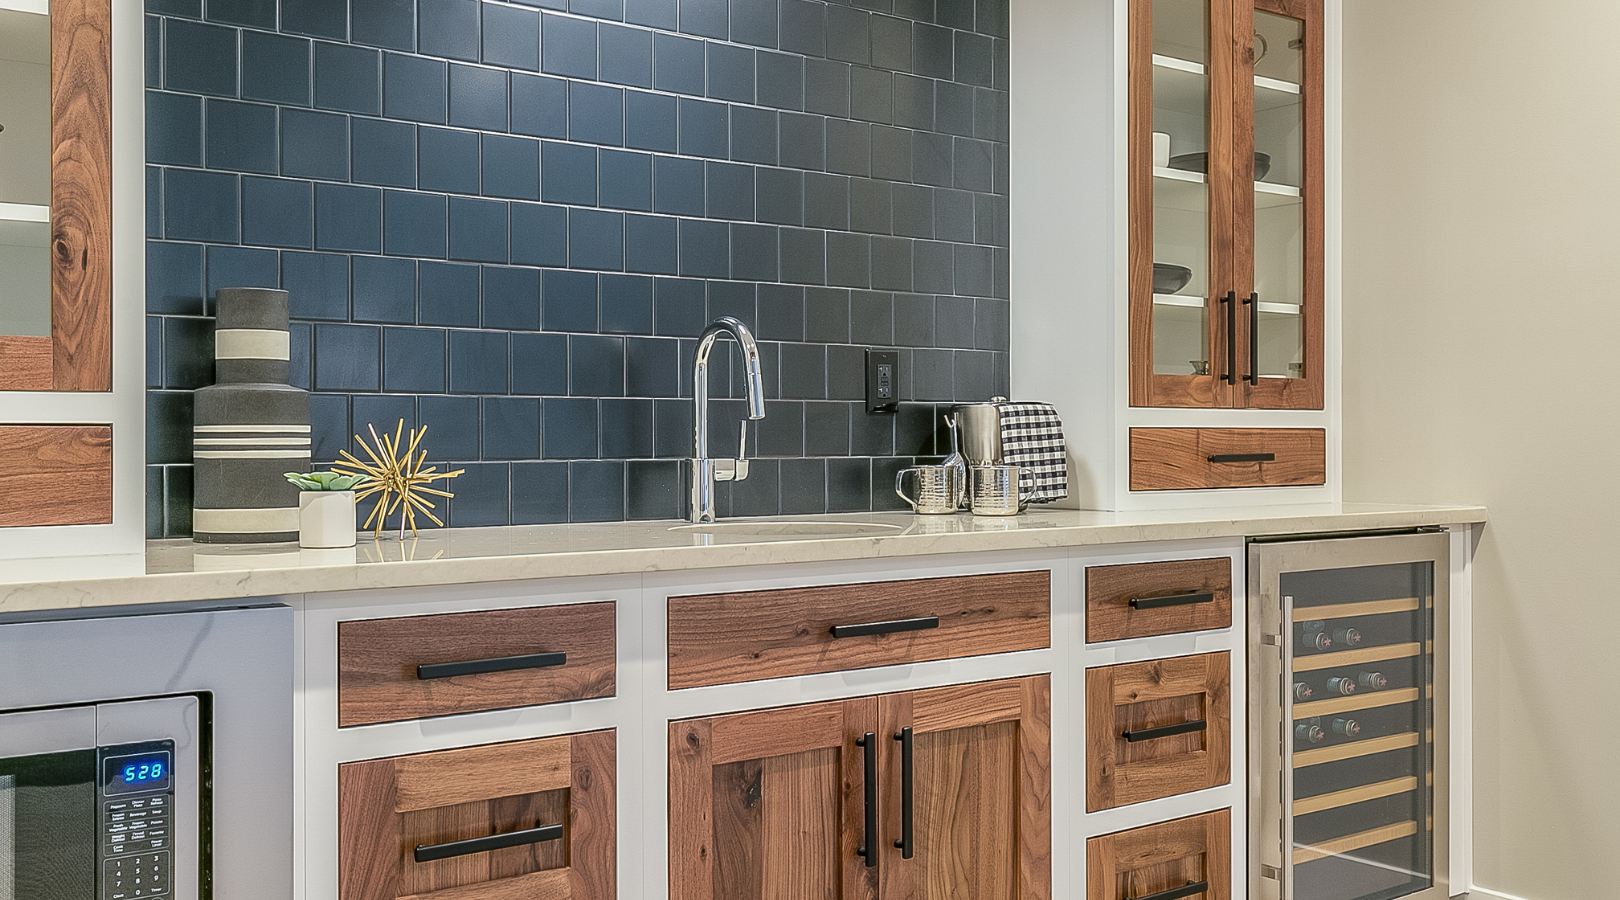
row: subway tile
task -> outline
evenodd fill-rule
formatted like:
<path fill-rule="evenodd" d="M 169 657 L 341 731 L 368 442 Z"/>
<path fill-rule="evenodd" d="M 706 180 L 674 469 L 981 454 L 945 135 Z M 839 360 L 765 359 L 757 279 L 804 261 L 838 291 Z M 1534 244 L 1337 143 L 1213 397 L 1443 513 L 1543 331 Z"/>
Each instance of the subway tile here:
<path fill-rule="evenodd" d="M 628 90 L 626 94 L 626 122 L 625 145 L 633 148 L 671 153 L 676 152 L 678 146 L 677 101 L 672 97 Z"/>
<path fill-rule="evenodd" d="M 406 51 L 415 50 L 415 29 L 414 0 L 350 0 L 352 37 L 355 43 Z"/>
<path fill-rule="evenodd" d="M 188 464 L 164 467 L 164 521 L 165 535 L 169 537 L 185 537 L 191 535 L 194 495 L 194 468 Z"/>
<path fill-rule="evenodd" d="M 870 286 L 870 238 L 864 235 L 841 232 L 828 232 L 826 239 L 827 279 L 829 285 L 866 288 Z"/>
<path fill-rule="evenodd" d="M 729 242 L 725 223 L 693 220 L 682 220 L 679 224 L 680 269 L 682 275 L 711 278 L 724 278 L 729 276 Z"/>
<path fill-rule="evenodd" d="M 626 517 L 631 520 L 675 519 L 681 517 L 684 500 L 681 489 L 681 475 L 678 462 L 641 460 L 628 462 L 626 466 Z"/>
<path fill-rule="evenodd" d="M 654 207 L 657 212 L 701 217 L 704 213 L 704 174 L 703 163 L 693 160 L 664 157 L 655 157 L 654 162 Z"/>
<path fill-rule="evenodd" d="M 655 334 L 668 336 L 697 337 L 707 324 L 705 301 L 705 285 L 701 282 L 682 279 L 655 278 Z"/>
<path fill-rule="evenodd" d="M 732 277 L 765 282 L 774 282 L 778 276 L 778 248 L 777 229 L 771 226 L 736 223 L 731 226 Z"/>
<path fill-rule="evenodd" d="M 624 462 L 581 461 L 569 463 L 569 522 L 620 521 L 624 515 Z"/>
<path fill-rule="evenodd" d="M 567 495 L 568 489 L 567 464 L 559 462 L 520 462 L 512 464 L 511 502 L 512 525 L 563 523 L 567 521 Z"/>
<path fill-rule="evenodd" d="M 561 139 L 567 137 L 567 81 L 515 72 L 511 74 L 511 107 L 510 126 L 513 133 Z"/>
<path fill-rule="evenodd" d="M 813 0 L 780 0 L 780 49 L 813 57 L 826 56 L 826 14 L 827 4 Z"/>
<path fill-rule="evenodd" d="M 210 0 L 206 12 L 206 18 L 211 21 L 273 30 L 276 26 L 276 0 Z"/>
<path fill-rule="evenodd" d="M 805 455 L 814 457 L 837 456 L 848 456 L 850 451 L 850 417 L 849 404 L 840 402 L 811 402 L 805 404 Z"/>
<path fill-rule="evenodd" d="M 146 245 L 146 311 L 152 313 L 201 315 L 204 311 L 203 294 L 204 257 L 202 245 L 148 241 Z"/>
<path fill-rule="evenodd" d="M 516 394 L 547 395 L 567 394 L 568 359 L 567 336 L 553 333 L 516 333 L 511 335 L 511 368 L 512 392 Z"/>
<path fill-rule="evenodd" d="M 934 235 L 941 240 L 969 243 L 975 239 L 975 199 L 973 195 L 962 191 L 939 189 L 934 191 L 935 214 Z"/>
<path fill-rule="evenodd" d="M 701 41 L 658 33 L 654 36 L 654 82 L 657 89 L 681 94 L 702 95 L 704 90 L 704 45 Z"/>
<path fill-rule="evenodd" d="M 1006 93 L 988 88 L 974 88 L 974 119 L 973 136 L 979 139 L 1004 142 L 1008 140 L 1009 115 Z"/>
<path fill-rule="evenodd" d="M 1010 161 L 1009 146 L 1004 143 L 993 144 L 993 184 L 992 191 L 999 195 L 1005 196 L 1009 193 L 1010 171 Z"/>
<path fill-rule="evenodd" d="M 931 347 L 935 345 L 935 301 L 932 296 L 915 294 L 896 294 L 894 299 L 895 307 L 895 336 L 897 345 L 913 347 Z"/>
<path fill-rule="evenodd" d="M 315 105 L 321 108 L 361 114 L 377 115 L 381 110 L 380 99 L 379 52 L 373 50 L 337 44 L 317 43 L 314 49 L 314 89 Z"/>
<path fill-rule="evenodd" d="M 571 82 L 569 88 L 569 136 L 572 141 L 618 146 L 624 144 L 624 89 L 578 82 Z"/>
<path fill-rule="evenodd" d="M 447 254 L 447 238 L 448 230 L 445 197 L 401 191 L 386 191 L 383 202 L 384 235 L 383 252 L 392 255 L 417 257 L 444 258 Z"/>
<path fill-rule="evenodd" d="M 599 410 L 600 452 L 602 459 L 634 459 L 651 457 L 653 450 L 653 425 L 654 407 L 652 399 L 606 399 L 601 402 Z"/>
<path fill-rule="evenodd" d="M 625 225 L 625 271 L 652 274 L 677 274 L 678 268 L 676 218 L 627 215 Z"/>
<path fill-rule="evenodd" d="M 441 61 L 386 53 L 383 59 L 383 112 L 387 117 L 429 123 L 441 124 L 445 122 L 445 85 L 447 74 L 447 64 Z"/>
<path fill-rule="evenodd" d="M 803 341 L 805 332 L 805 310 L 804 289 L 799 287 L 769 283 L 760 285 L 758 298 L 759 336 L 762 340 L 781 341 Z"/>
<path fill-rule="evenodd" d="M 144 476 L 145 538 L 150 539 L 159 539 L 165 537 L 163 528 L 164 512 L 164 492 L 163 479 L 164 469 L 160 466 L 144 466 L 143 471 Z"/>
<path fill-rule="evenodd" d="M 753 103 L 755 99 L 755 52 L 751 49 L 716 43 L 707 44 L 707 97 L 741 103 Z M 749 5 L 740 0 L 736 6 Z"/>
<path fill-rule="evenodd" d="M 780 346 L 780 394 L 785 399 L 825 399 L 826 351 L 824 345 L 788 343 Z"/>
<path fill-rule="evenodd" d="M 749 166 L 710 162 L 705 165 L 707 186 L 707 203 L 708 217 L 733 220 L 750 221 L 754 218 L 754 170 Z"/>
<path fill-rule="evenodd" d="M 315 217 L 316 221 L 315 242 L 317 249 L 372 253 L 381 252 L 381 191 L 377 189 L 318 183 L 315 187 Z"/>
<path fill-rule="evenodd" d="M 596 78 L 596 53 L 597 39 L 595 23 L 548 14 L 544 14 L 542 24 L 542 70 L 549 74 L 589 79 Z"/>
<path fill-rule="evenodd" d="M 952 79 L 954 72 L 953 58 L 954 48 L 953 32 L 948 28 L 919 23 L 913 26 L 913 70 L 915 74 L 933 78 L 948 80 Z"/>
<path fill-rule="evenodd" d="M 751 462 L 749 477 L 743 481 L 730 483 L 730 507 L 725 514 L 735 516 L 776 516 L 780 510 L 779 498 L 781 481 L 779 460 L 770 459 L 756 459 Z"/>
<path fill-rule="evenodd" d="M 418 265 L 418 287 L 417 318 L 423 324 L 471 327 L 477 326 L 479 319 L 479 266 L 473 265 L 422 261 Z"/>
<path fill-rule="evenodd" d="M 162 337 L 165 317 L 149 315 L 145 319 L 145 385 L 149 388 L 161 388 L 163 380 Z"/>
<path fill-rule="evenodd" d="M 599 440 L 598 401 L 593 398 L 553 398 L 542 401 L 542 426 L 543 456 L 550 459 L 593 458 L 599 453 Z"/>
<path fill-rule="evenodd" d="M 248 177 L 242 181 L 242 237 L 246 243 L 262 246 L 309 248 L 312 242 L 311 187 L 307 182 Z"/>
<path fill-rule="evenodd" d="M 937 82 L 935 88 L 936 98 L 935 103 L 936 109 L 935 130 L 963 137 L 971 137 L 973 133 L 973 87 L 947 82 Z"/>
<path fill-rule="evenodd" d="M 874 126 L 872 130 L 871 163 L 872 177 L 895 182 L 898 190 L 900 183 L 912 181 L 912 161 L 913 155 L 912 132 L 907 129 Z"/>
<path fill-rule="evenodd" d="M 920 292 L 943 294 L 954 293 L 954 262 L 951 244 L 916 240 L 913 245 L 913 276 L 915 289 Z"/>
<path fill-rule="evenodd" d="M 539 13 L 486 2 L 482 7 L 482 23 L 483 35 L 482 58 L 485 63 L 510 68 L 537 71 L 539 67 L 539 50 L 540 18 Z"/>
<path fill-rule="evenodd" d="M 954 400 L 954 368 L 953 363 L 954 351 L 943 349 L 921 349 L 913 351 L 911 366 L 914 397 L 919 400 L 946 401 Z"/>
<path fill-rule="evenodd" d="M 743 106 L 736 106 L 731 109 L 731 158 L 738 161 L 774 165 L 778 162 L 778 134 L 777 113 L 772 110 Z"/>
<path fill-rule="evenodd" d="M 849 178 L 839 175 L 826 175 L 819 173 L 806 173 L 804 177 L 805 187 L 804 224 L 812 227 L 835 230 L 845 230 L 849 228 Z"/>
<path fill-rule="evenodd" d="M 505 332 L 452 330 L 449 334 L 449 389 L 450 393 L 505 394 L 509 389 L 508 368 L 508 336 Z"/>
<path fill-rule="evenodd" d="M 977 0 L 976 6 L 975 30 L 982 34 L 1003 38 L 1008 37 L 1010 4 L 1007 0 Z"/>
<path fill-rule="evenodd" d="M 957 245 L 954 250 L 955 289 L 957 293 L 975 297 L 987 297 L 993 295 L 993 248 L 969 245 Z"/>
<path fill-rule="evenodd" d="M 446 387 L 446 332 L 437 329 L 387 328 L 383 330 L 384 357 L 383 362 L 383 390 L 413 393 L 443 393 Z"/>
<path fill-rule="evenodd" d="M 344 115 L 296 110 L 283 110 L 281 116 L 281 171 L 283 175 L 341 181 L 349 180 L 349 119 Z"/>
<path fill-rule="evenodd" d="M 850 107 L 849 87 L 850 83 L 850 66 L 846 63 L 807 58 L 805 62 L 805 111 L 832 116 L 848 116 Z"/>
<path fill-rule="evenodd" d="M 148 164 L 169 164 L 187 166 L 200 166 L 202 162 L 202 99 L 194 96 L 148 91 L 146 95 L 146 160 Z"/>
<path fill-rule="evenodd" d="M 419 157 L 418 183 L 422 189 L 475 195 L 479 189 L 479 135 L 474 132 L 425 127 L 418 130 Z"/>
<path fill-rule="evenodd" d="M 943 27 L 972 31 L 975 26 L 975 0 L 940 0 L 936 4 L 935 23 Z"/>
<path fill-rule="evenodd" d="M 872 496 L 872 511 L 909 511 L 910 507 L 895 494 L 894 489 L 899 471 L 910 466 L 911 460 L 900 458 L 873 458 L 871 462 Z"/>
<path fill-rule="evenodd" d="M 762 168 L 755 169 L 757 208 L 757 218 L 761 221 L 784 225 L 800 225 L 805 223 L 805 174 L 793 170 Z"/>
<path fill-rule="evenodd" d="M 677 340 L 656 338 L 631 337 L 625 340 L 626 396 L 666 398 L 679 396 L 680 363 Z"/>
<path fill-rule="evenodd" d="M 935 435 L 941 422 L 934 414 L 934 409 L 931 405 L 906 402 L 900 402 L 895 418 L 895 433 L 896 453 L 917 456 L 931 456 L 936 454 L 936 444 Z"/>
<path fill-rule="evenodd" d="M 148 165 L 145 169 L 145 234 L 148 239 L 162 238 L 162 167 Z"/>
<path fill-rule="evenodd" d="M 872 286 L 878 290 L 899 291 L 909 291 L 913 289 L 912 259 L 913 253 L 910 239 L 875 236 L 872 240 Z"/>
<path fill-rule="evenodd" d="M 728 37 L 728 7 L 727 0 L 679 0 L 679 19 L 678 30 L 684 33 L 693 34 L 724 40 Z"/>
<path fill-rule="evenodd" d="M 313 327 L 310 323 L 293 321 L 289 327 L 289 385 L 304 390 L 309 390 L 312 386 L 312 362 Z"/>
<path fill-rule="evenodd" d="M 779 20 L 777 0 L 738 0 L 730 5 L 730 36 L 732 41 L 759 47 L 777 47 Z"/>
<path fill-rule="evenodd" d="M 170 169 L 164 176 L 165 235 L 170 239 L 193 240 L 235 243 L 239 237 L 239 216 L 238 175 Z"/>
<path fill-rule="evenodd" d="M 805 455 L 805 438 L 804 403 L 795 401 L 778 400 L 768 405 L 766 418 L 757 422 L 754 444 L 758 455 L 764 457 L 801 457 Z"/>
<path fill-rule="evenodd" d="M 827 460 L 827 512 L 868 511 L 871 507 L 872 484 L 869 460 L 864 458 Z"/>
<path fill-rule="evenodd" d="M 654 431 L 654 455 L 661 458 L 678 457 L 690 457 L 693 453 L 692 400 L 656 400 L 655 404 Z"/>
<path fill-rule="evenodd" d="M 870 62 L 871 33 L 870 28 L 871 13 L 836 4 L 828 4 L 826 14 L 827 47 L 826 53 L 829 58 L 865 65 Z"/>
<path fill-rule="evenodd" d="M 624 357 L 623 338 L 572 333 L 569 337 L 569 393 L 575 396 L 611 397 L 624 395 Z"/>
<path fill-rule="evenodd" d="M 872 17 L 870 25 L 871 33 L 871 65 L 894 72 L 908 72 L 911 67 L 911 22 L 901 18 L 880 15 Z"/>
<path fill-rule="evenodd" d="M 893 346 L 893 298 L 889 293 L 857 291 L 851 294 L 850 342 L 857 344 L 884 346 Z M 864 361 L 858 369 L 864 375 Z M 862 395 L 864 398 L 864 377 Z"/>
<path fill-rule="evenodd" d="M 508 113 L 507 73 L 503 70 L 455 64 L 449 66 L 449 124 L 489 131 L 505 131 L 508 126 Z"/>
<path fill-rule="evenodd" d="M 823 459 L 784 459 L 779 462 L 781 488 L 780 499 L 780 513 L 786 515 L 820 514 L 826 512 L 826 465 Z"/>
<path fill-rule="evenodd" d="M 1009 305 L 1006 301 L 990 298 L 980 298 L 975 301 L 975 346 L 979 349 L 1006 351 L 1009 345 Z"/>
<path fill-rule="evenodd" d="M 594 148 L 546 141 L 542 146 L 542 198 L 549 203 L 566 203 L 595 206 L 597 199 L 597 173 L 596 152 Z"/>
<path fill-rule="evenodd" d="M 348 321 L 350 308 L 350 280 L 349 257 L 337 254 L 303 253 L 288 252 L 281 255 L 281 288 L 288 292 L 291 318 Z"/>
<path fill-rule="evenodd" d="M 208 301 L 206 314 L 213 315 L 214 311 L 212 302 L 219 288 L 245 287 L 278 288 L 277 253 L 267 249 L 216 246 L 207 248 L 206 260 L 207 272 L 204 297 Z"/>
<path fill-rule="evenodd" d="M 851 117 L 865 121 L 879 123 L 889 123 L 893 115 L 892 88 L 892 77 L 890 72 L 855 65 L 851 72 Z"/>
<path fill-rule="evenodd" d="M 618 84 L 646 88 L 652 87 L 653 31 L 603 23 L 598 26 L 599 58 L 599 76 L 601 80 Z"/>
<path fill-rule="evenodd" d="M 955 77 L 958 82 L 990 88 L 994 82 L 994 68 L 992 40 L 988 37 L 965 32 L 957 32 L 954 37 L 955 45 Z"/>
<path fill-rule="evenodd" d="M 894 184 L 892 189 L 893 211 L 893 230 L 895 234 L 921 238 L 930 238 L 934 237 L 935 203 L 935 191 L 925 186 L 902 184 Z"/>
<path fill-rule="evenodd" d="M 893 78 L 893 122 L 896 126 L 927 131 L 933 131 L 935 120 L 935 81 L 905 74 L 896 74 Z"/>
<path fill-rule="evenodd" d="M 309 63 L 310 43 L 307 39 L 289 37 L 244 30 L 241 40 L 241 92 L 244 99 L 257 100 L 289 105 L 306 106 L 310 103 Z M 274 21 L 274 1 L 268 0 L 269 20 Z M 210 4 L 210 13 L 218 4 Z"/>
<path fill-rule="evenodd" d="M 315 458 L 335 458 L 339 449 L 346 447 L 360 458 L 368 458 L 355 439 L 361 436 L 366 444 L 375 446 L 370 434 L 374 428 L 379 437 L 385 432 L 391 439 L 397 432 L 403 440 L 418 425 L 417 398 L 412 395 L 359 394 L 350 397 L 346 408 L 336 403 L 328 415 L 335 421 L 323 428 L 318 422 L 311 422 L 316 432 L 330 432 L 330 437 L 316 436 L 316 444 L 328 443 L 328 454 L 317 453 Z M 312 415 L 317 401 L 345 399 L 340 395 L 317 394 L 312 396 Z M 431 446 L 437 452 L 443 436 L 436 434 Z M 368 502 L 362 508 L 363 513 L 370 514 L 372 505 Z"/>
<path fill-rule="evenodd" d="M 569 11 L 579 15 L 616 21 L 623 21 L 625 4 L 624 0 L 569 0 Z"/>
<path fill-rule="evenodd" d="M 891 232 L 893 224 L 891 185 L 886 181 L 857 178 L 850 181 L 850 223 L 853 230 L 867 233 L 886 234 Z"/>
<path fill-rule="evenodd" d="M 935 299 L 935 344 L 940 347 L 961 348 L 973 348 L 974 342 L 975 305 L 973 298 L 942 296 Z"/>
<path fill-rule="evenodd" d="M 993 85 L 996 89 L 1004 91 L 1008 90 L 1010 78 L 1010 42 L 1005 39 L 998 39 L 993 42 Z"/>
<path fill-rule="evenodd" d="M 486 397 L 481 400 L 482 454 L 484 459 L 505 460 L 532 460 L 540 457 L 540 400 L 531 398 L 501 397 Z"/>
<path fill-rule="evenodd" d="M 625 21 L 668 31 L 674 31 L 678 21 L 676 0 L 624 0 Z"/>
<path fill-rule="evenodd" d="M 504 263 L 508 261 L 508 213 L 506 204 L 499 201 L 452 197 L 449 200 L 449 257 L 453 259 L 483 262 Z"/>
<path fill-rule="evenodd" d="M 992 353 L 980 351 L 963 350 L 955 352 L 954 373 L 954 399 L 960 401 L 981 402 L 989 399 L 994 393 L 995 388 Z"/>
<path fill-rule="evenodd" d="M 782 228 L 779 232 L 782 280 L 791 284 L 825 284 L 825 234 L 820 230 Z"/>
<path fill-rule="evenodd" d="M 416 187 L 417 152 L 416 147 L 417 130 L 413 125 L 376 119 L 356 118 L 351 121 L 352 169 L 353 180 L 361 183 L 408 188 Z"/>
<path fill-rule="evenodd" d="M 208 168 L 244 172 L 274 174 L 277 169 L 276 128 L 277 109 L 272 106 L 211 99 L 205 101 L 205 149 Z"/>
<path fill-rule="evenodd" d="M 169 18 L 164 25 L 164 86 L 169 90 L 229 97 L 237 95 L 238 45 L 236 29 Z"/>
<path fill-rule="evenodd" d="M 483 282 L 482 327 L 511 330 L 537 330 L 540 326 L 540 273 L 537 269 L 485 266 L 482 272 Z"/>
<path fill-rule="evenodd" d="M 752 331 L 757 331 L 757 294 L 755 284 L 731 281 L 715 281 L 709 283 L 706 316 L 711 321 L 724 316 L 736 318 Z M 740 379 L 736 384 L 741 387 Z"/>
<path fill-rule="evenodd" d="M 326 0 L 280 0 L 281 10 L 281 31 L 345 41 L 348 36 L 347 5 Z"/>
<path fill-rule="evenodd" d="M 801 56 L 760 51 L 756 55 L 757 100 L 762 105 L 794 110 L 804 109 L 804 65 Z"/>
<path fill-rule="evenodd" d="M 167 15 L 197 18 L 202 17 L 202 0 L 150 0 L 145 11 L 150 15 Z"/>
<path fill-rule="evenodd" d="M 920 131 L 913 133 L 913 160 L 914 182 L 943 187 L 951 187 L 953 182 L 953 156 L 952 137 Z"/>
<path fill-rule="evenodd" d="M 595 332 L 599 327 L 598 304 L 598 277 L 593 273 L 549 270 L 543 273 L 542 304 L 542 324 L 546 330 L 570 332 Z"/>
<path fill-rule="evenodd" d="M 419 48 L 423 54 L 473 61 L 478 59 L 480 31 L 479 20 L 479 3 L 475 0 L 418 0 Z"/>
<path fill-rule="evenodd" d="M 622 214 L 592 210 L 570 209 L 569 214 L 569 264 L 571 268 L 588 269 L 622 270 L 624 265 L 624 218 Z"/>
<path fill-rule="evenodd" d="M 602 150 L 599 155 L 600 179 L 600 201 L 603 206 L 620 209 L 651 211 L 652 206 L 652 166 L 651 157 L 645 154 L 613 150 Z"/>
<path fill-rule="evenodd" d="M 827 171 L 865 177 L 870 175 L 871 143 L 871 128 L 869 124 L 830 118 L 826 124 L 827 156 Z"/>
<path fill-rule="evenodd" d="M 519 265 L 542 266 L 565 266 L 567 255 L 567 210 L 560 207 L 513 202 L 509 207 L 510 223 L 510 243 L 511 263 Z"/>
<path fill-rule="evenodd" d="M 954 181 L 955 187 L 965 190 L 988 192 L 995 188 L 993 169 L 993 147 L 991 143 L 962 138 L 955 140 L 954 155 Z"/>
<path fill-rule="evenodd" d="M 193 402 L 195 396 L 189 391 L 177 392 L 147 391 L 146 396 L 146 460 L 147 464 L 190 463 L 192 459 Z"/>
<path fill-rule="evenodd" d="M 426 395 L 419 397 L 417 405 L 419 425 L 428 428 L 423 444 L 430 450 L 430 459 L 475 459 L 478 455 L 478 398 L 467 396 L 445 396 Z"/>
<path fill-rule="evenodd" d="M 213 324 L 211 319 L 182 317 L 164 317 L 162 321 L 165 352 L 163 359 L 162 384 L 172 390 L 190 390 L 212 384 L 214 379 Z"/>
<path fill-rule="evenodd" d="M 684 98 L 679 101 L 679 147 L 682 154 L 722 159 L 728 156 L 728 108 L 725 104 Z"/>
<path fill-rule="evenodd" d="M 322 324 L 315 326 L 314 345 L 314 386 L 316 390 L 337 391 L 377 391 L 380 387 L 380 328 L 372 326 Z"/>
<path fill-rule="evenodd" d="M 600 278 L 600 327 L 603 332 L 626 334 L 651 334 L 653 330 L 653 279 L 645 276 L 605 275 Z"/>
<path fill-rule="evenodd" d="M 441 504 L 448 507 L 448 513 L 438 515 L 450 527 L 471 527 L 505 525 L 510 523 L 510 479 L 509 466 L 504 463 L 468 463 L 461 466 L 463 474 L 450 485 L 455 496 Z"/>
<path fill-rule="evenodd" d="M 779 117 L 780 151 L 780 163 L 784 166 L 798 169 L 821 170 L 825 163 L 825 142 L 824 119 L 818 116 L 783 112 Z"/>

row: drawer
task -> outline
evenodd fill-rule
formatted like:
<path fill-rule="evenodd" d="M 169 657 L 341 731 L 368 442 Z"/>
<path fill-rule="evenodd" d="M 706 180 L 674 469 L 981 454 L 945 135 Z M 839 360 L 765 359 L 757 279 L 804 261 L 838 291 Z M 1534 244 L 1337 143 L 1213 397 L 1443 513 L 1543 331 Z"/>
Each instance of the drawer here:
<path fill-rule="evenodd" d="M 566 897 L 575 900 L 612 900 L 616 895 L 616 742 L 613 730 L 585 733 L 349 763 L 339 765 L 339 900 L 509 900 L 520 897 Z"/>
<path fill-rule="evenodd" d="M 751 592 L 671 597 L 668 609 L 669 688 L 677 689 L 1043 648 L 1050 646 L 1050 571 L 1035 571 Z"/>
<path fill-rule="evenodd" d="M 341 727 L 612 696 L 615 690 L 615 614 L 613 602 L 340 622 L 338 628 L 338 714 Z"/>
<path fill-rule="evenodd" d="M 1230 783 L 1230 652 L 1224 652 L 1153 660 L 1089 669 L 1086 673 L 1087 810 L 1092 812 Z"/>
<path fill-rule="evenodd" d="M 1232 429 L 1134 428 L 1130 430 L 1130 486 L 1132 491 L 1145 491 L 1323 485 L 1326 479 L 1326 446 L 1324 429 Z"/>
<path fill-rule="evenodd" d="M 1231 623 L 1232 583 L 1231 560 L 1226 557 L 1092 567 L 1086 569 L 1086 642 L 1098 642 L 1230 627 Z"/>
<path fill-rule="evenodd" d="M 1229 900 L 1231 893 L 1230 811 L 1226 809 L 1093 838 L 1087 840 L 1087 900 L 1150 900 L 1158 896 L 1205 900 Z"/>

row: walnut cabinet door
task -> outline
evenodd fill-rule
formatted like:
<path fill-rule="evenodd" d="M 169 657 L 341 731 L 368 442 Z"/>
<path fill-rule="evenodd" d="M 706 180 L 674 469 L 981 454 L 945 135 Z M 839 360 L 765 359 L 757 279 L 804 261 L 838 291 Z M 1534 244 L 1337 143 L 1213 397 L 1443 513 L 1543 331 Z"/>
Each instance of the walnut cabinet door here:
<path fill-rule="evenodd" d="M 617 740 L 610 730 L 342 764 L 339 768 L 339 899 L 349 900 L 613 900 L 616 896 L 615 766 Z"/>
<path fill-rule="evenodd" d="M 1049 677 L 1041 676 L 674 722 L 670 728 L 670 889 L 681 900 L 1047 900 L 1051 895 Z"/>

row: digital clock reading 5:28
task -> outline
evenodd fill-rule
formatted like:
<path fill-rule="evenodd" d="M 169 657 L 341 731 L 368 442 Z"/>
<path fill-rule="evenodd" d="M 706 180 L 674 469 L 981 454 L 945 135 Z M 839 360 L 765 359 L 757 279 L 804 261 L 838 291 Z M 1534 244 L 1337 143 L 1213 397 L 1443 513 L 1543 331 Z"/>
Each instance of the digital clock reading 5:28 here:
<path fill-rule="evenodd" d="M 153 753 L 118 757 L 105 760 L 106 768 L 105 790 L 108 794 L 166 789 L 171 779 L 171 756 L 166 750 Z"/>

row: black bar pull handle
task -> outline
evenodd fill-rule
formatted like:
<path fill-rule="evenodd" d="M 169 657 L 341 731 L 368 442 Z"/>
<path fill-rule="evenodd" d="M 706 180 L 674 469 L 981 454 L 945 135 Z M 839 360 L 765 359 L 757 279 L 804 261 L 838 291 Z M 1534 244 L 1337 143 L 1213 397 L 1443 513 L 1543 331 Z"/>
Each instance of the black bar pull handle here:
<path fill-rule="evenodd" d="M 835 625 L 831 627 L 830 632 L 833 638 L 837 639 L 925 630 L 938 628 L 940 623 L 938 615 L 917 618 L 848 625 Z"/>
<path fill-rule="evenodd" d="M 915 814 L 914 807 L 914 777 L 913 728 L 907 725 L 894 735 L 894 739 L 901 744 L 901 837 L 893 843 L 901 852 L 902 859 L 913 859 L 915 846 L 914 838 Z"/>
<path fill-rule="evenodd" d="M 1249 374 L 1244 378 L 1252 385 L 1258 386 L 1258 360 L 1259 302 L 1257 293 L 1251 293 L 1250 297 L 1243 302 L 1249 306 L 1250 319 L 1249 338 Z"/>
<path fill-rule="evenodd" d="M 864 750 L 864 832 L 861 845 L 857 849 L 856 854 L 864 858 L 866 867 L 871 868 L 876 866 L 878 855 L 874 849 L 878 831 L 877 814 L 877 751 L 875 733 L 868 732 L 854 742 Z"/>
<path fill-rule="evenodd" d="M 1236 357 L 1236 291 L 1230 291 L 1221 301 L 1227 311 L 1227 365 L 1223 380 L 1229 384 L 1235 383 L 1237 366 Z"/>
<path fill-rule="evenodd" d="M 1261 462 L 1271 462 L 1276 460 L 1275 453 L 1263 452 L 1261 453 L 1229 454 L 1218 454 L 1207 456 L 1208 461 L 1212 463 L 1238 463 Z"/>
<path fill-rule="evenodd" d="M 1201 719 L 1152 728 L 1122 732 L 1125 740 L 1132 743 L 1207 730 L 1208 725 L 1206 720 Z"/>
<path fill-rule="evenodd" d="M 566 664 L 566 652 L 548 652 L 543 653 L 443 663 L 417 665 L 417 677 L 422 680 L 504 671 L 562 666 Z"/>
<path fill-rule="evenodd" d="M 1146 597 L 1131 598 L 1128 602 L 1130 607 L 1140 610 L 1209 603 L 1215 602 L 1215 595 L 1211 592 L 1198 592 Z"/>
<path fill-rule="evenodd" d="M 1185 886 L 1171 889 L 1140 897 L 1127 897 L 1126 900 L 1178 900 L 1207 892 L 1210 884 L 1206 881 L 1190 882 Z"/>
<path fill-rule="evenodd" d="M 421 863 L 530 844 L 559 840 L 564 837 L 564 825 L 558 824 L 476 838 L 430 845 L 416 845 L 413 856 L 417 863 Z"/>

